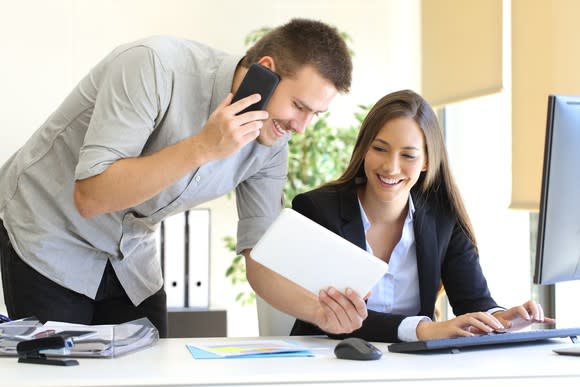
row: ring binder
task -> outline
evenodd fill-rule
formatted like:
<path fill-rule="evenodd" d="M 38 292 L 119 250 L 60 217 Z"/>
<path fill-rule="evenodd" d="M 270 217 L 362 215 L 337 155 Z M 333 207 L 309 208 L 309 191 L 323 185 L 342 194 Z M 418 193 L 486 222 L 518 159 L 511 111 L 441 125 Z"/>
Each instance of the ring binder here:
<path fill-rule="evenodd" d="M 197 208 L 166 218 L 162 223 L 158 237 L 160 241 L 160 254 L 168 307 L 185 308 L 191 307 L 198 308 L 209 308 L 210 246 L 210 210 L 205 208 Z"/>

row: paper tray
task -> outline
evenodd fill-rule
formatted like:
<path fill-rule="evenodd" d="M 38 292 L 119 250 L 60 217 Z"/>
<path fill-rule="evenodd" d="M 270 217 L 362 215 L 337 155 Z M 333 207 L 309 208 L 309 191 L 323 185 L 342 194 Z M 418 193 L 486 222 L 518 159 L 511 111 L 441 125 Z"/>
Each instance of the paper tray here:
<path fill-rule="evenodd" d="M 0 324 L 0 356 L 18 356 L 16 348 L 19 342 L 47 337 L 51 335 L 59 334 L 66 338 L 66 346 L 61 349 L 40 350 L 41 354 L 52 357 L 95 357 L 114 358 L 149 346 L 158 341 L 159 335 L 157 330 L 147 318 L 140 319 L 117 325 L 86 325 L 49 321 L 44 324 L 35 319 L 26 319 Z"/>

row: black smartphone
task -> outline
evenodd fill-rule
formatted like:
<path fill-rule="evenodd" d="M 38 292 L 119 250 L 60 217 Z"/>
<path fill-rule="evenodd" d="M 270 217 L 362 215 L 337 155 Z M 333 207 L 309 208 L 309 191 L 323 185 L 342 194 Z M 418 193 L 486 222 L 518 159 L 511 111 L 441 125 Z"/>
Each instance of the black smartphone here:
<path fill-rule="evenodd" d="M 261 96 L 261 100 L 241 111 L 237 114 L 241 114 L 250 111 L 261 110 L 265 110 L 267 104 L 280 80 L 280 78 L 278 74 L 263 66 L 258 64 L 252 64 L 249 68 L 233 98 L 232 103 L 258 92 Z"/>

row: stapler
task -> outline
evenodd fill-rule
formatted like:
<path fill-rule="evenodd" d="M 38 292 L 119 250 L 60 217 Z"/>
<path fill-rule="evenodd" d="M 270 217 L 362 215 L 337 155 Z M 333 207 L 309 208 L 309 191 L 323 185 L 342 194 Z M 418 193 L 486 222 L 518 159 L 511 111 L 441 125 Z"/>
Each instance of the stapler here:
<path fill-rule="evenodd" d="M 67 366 L 77 365 L 79 364 L 77 360 L 69 359 L 58 359 L 49 357 L 42 351 L 51 350 L 65 350 L 73 345 L 72 340 L 56 334 L 51 336 L 19 342 L 16 348 L 19 359 L 18 360 L 19 363 L 26 363 L 50 365 Z"/>

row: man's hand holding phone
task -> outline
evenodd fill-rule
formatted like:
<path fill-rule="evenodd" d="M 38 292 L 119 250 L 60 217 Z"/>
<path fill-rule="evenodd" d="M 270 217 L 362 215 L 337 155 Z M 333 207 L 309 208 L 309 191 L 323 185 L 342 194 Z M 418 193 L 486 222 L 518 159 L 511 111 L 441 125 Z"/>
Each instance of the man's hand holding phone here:
<path fill-rule="evenodd" d="M 257 102 L 260 100 L 260 94 L 255 94 L 250 96 L 231 105 L 232 94 L 229 94 L 220 104 L 216 110 L 211 114 L 206 124 L 199 135 L 200 139 L 205 146 L 207 152 L 213 155 L 209 160 L 218 159 L 222 159 L 236 152 L 248 143 L 257 138 L 263 125 L 263 121 L 269 117 L 267 111 L 253 111 L 243 115 L 237 115 L 240 111 Z"/>
<path fill-rule="evenodd" d="M 268 119 L 268 114 L 265 108 L 279 81 L 279 76 L 270 70 L 260 65 L 253 64 L 249 69 L 235 95 L 229 94 L 209 117 L 207 123 L 197 137 L 203 145 L 206 152 L 207 161 L 224 158 L 236 152 L 244 146 L 258 137 L 264 120 Z"/>

